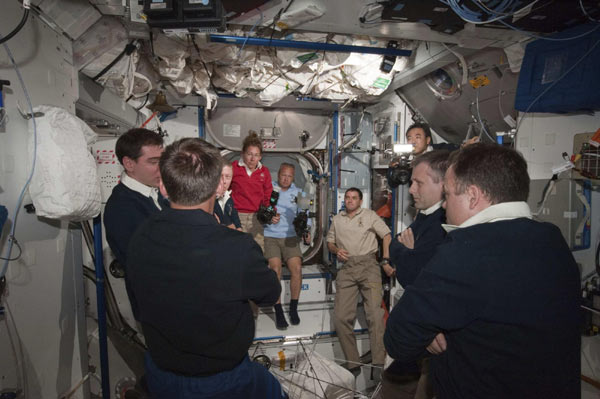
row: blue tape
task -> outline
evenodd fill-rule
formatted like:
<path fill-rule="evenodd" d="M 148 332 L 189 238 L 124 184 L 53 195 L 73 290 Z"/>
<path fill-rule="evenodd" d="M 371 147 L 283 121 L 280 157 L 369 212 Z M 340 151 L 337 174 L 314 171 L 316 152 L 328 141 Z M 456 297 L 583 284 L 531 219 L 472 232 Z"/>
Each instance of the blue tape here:
<path fill-rule="evenodd" d="M 6 207 L 2 205 L 0 205 L 0 234 L 6 221 L 8 217 L 8 212 Z"/>

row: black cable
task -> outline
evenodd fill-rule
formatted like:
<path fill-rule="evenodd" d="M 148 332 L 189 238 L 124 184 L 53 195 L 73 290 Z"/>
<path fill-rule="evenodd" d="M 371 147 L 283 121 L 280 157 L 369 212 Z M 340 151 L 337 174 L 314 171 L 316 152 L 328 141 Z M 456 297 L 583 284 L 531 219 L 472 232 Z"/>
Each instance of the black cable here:
<path fill-rule="evenodd" d="M 147 103 L 149 99 L 149 92 L 146 96 L 145 101 L 137 108 L 135 108 L 136 110 L 137 111 L 141 110 Z"/>
<path fill-rule="evenodd" d="M 548 191 L 552 182 L 552 181 L 556 181 L 558 178 L 558 174 L 554 174 L 548 181 L 543 190 L 541 198 L 537 205 L 540 206 L 544 203 L 544 198 L 545 200 Z"/>
<path fill-rule="evenodd" d="M 599 241 L 596 249 L 595 258 L 595 266 L 596 272 L 600 277 L 600 239 Z"/>
<path fill-rule="evenodd" d="M 95 76 L 91 80 L 96 81 L 101 77 L 126 55 L 131 55 L 136 48 L 135 41 L 136 40 L 132 40 L 129 44 L 127 44 L 121 53 L 110 63 Z"/>
<path fill-rule="evenodd" d="M 9 261 L 14 261 L 19 260 L 22 254 L 22 250 L 17 240 L 14 236 L 10 236 L 8 240 L 12 240 L 14 244 L 15 244 L 19 251 L 19 253 L 16 257 L 12 258 L 8 258 L 0 257 L 0 260 Z"/>
<path fill-rule="evenodd" d="M 9 40 L 19 32 L 26 22 L 29 14 L 29 9 L 25 7 L 24 12 L 22 18 L 20 22 L 14 30 L 12 31 L 7 35 L 1 38 L 0 39 L 0 44 L 2 44 L 8 41 Z"/>
<path fill-rule="evenodd" d="M 195 40 L 195 36 L 193 35 L 192 34 L 191 39 L 191 40 L 201 62 L 208 77 L 210 85 L 215 93 L 216 94 L 218 94 L 217 88 L 215 86 L 212 79 L 212 75 L 210 74 L 206 64 L 202 58 L 200 50 Z"/>

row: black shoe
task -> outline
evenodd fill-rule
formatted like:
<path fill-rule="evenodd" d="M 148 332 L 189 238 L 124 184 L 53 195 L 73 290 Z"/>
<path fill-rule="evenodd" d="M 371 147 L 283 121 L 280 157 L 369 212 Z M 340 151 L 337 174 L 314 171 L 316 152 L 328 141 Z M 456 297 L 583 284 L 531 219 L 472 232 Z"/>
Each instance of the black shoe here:
<path fill-rule="evenodd" d="M 278 308 L 276 305 L 275 309 L 276 323 L 276 328 L 279 330 L 286 330 L 289 325 L 286 320 L 282 309 L 280 304 Z"/>
<path fill-rule="evenodd" d="M 364 364 L 368 364 L 372 362 L 372 355 L 370 350 L 368 351 L 360 357 L 360 362 Z"/>
<path fill-rule="evenodd" d="M 290 309 L 289 313 L 290 321 L 292 325 L 297 325 L 300 323 L 300 319 L 298 315 L 297 310 L 294 310 Z"/>
<path fill-rule="evenodd" d="M 347 363 L 341 364 L 341 366 L 346 369 L 352 373 L 354 377 L 357 377 L 361 372 L 361 367 L 358 365 L 351 364 Z"/>

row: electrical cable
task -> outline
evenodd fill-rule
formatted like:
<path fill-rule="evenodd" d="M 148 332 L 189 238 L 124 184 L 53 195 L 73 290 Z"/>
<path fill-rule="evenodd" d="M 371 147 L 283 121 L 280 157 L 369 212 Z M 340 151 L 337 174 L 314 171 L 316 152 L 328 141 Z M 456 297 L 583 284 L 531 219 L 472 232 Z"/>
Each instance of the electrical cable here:
<path fill-rule="evenodd" d="M 131 42 L 127 44 L 121 53 L 111 62 L 92 78 L 93 81 L 97 81 L 101 77 L 108 71 L 126 55 L 130 56 L 136 48 L 136 40 L 132 40 Z"/>
<path fill-rule="evenodd" d="M 137 112 L 138 111 L 141 110 L 147 103 L 149 99 L 149 94 L 150 96 L 149 92 L 147 95 L 146 93 L 146 97 L 144 101 L 139 107 L 135 108 Z"/>
<path fill-rule="evenodd" d="M 593 18 L 589 15 L 585 9 L 584 5 L 583 4 L 582 0 L 579 0 L 579 4 L 582 11 L 587 18 L 591 21 L 596 22 L 600 22 L 600 21 Z"/>
<path fill-rule="evenodd" d="M 7 317 L 5 317 L 7 328 L 8 337 L 15 354 L 15 359 L 17 363 L 17 367 L 19 371 L 22 388 L 22 397 L 27 398 L 29 397 L 27 392 L 28 386 L 28 379 L 27 368 L 24 360 L 25 358 L 23 350 L 22 342 L 23 342 L 19 334 L 12 311 L 7 301 L 5 304 L 6 313 Z M 8 325 L 8 316 L 11 319 L 15 337 L 11 333 L 9 323 Z M 15 343 L 19 344 L 18 345 L 18 351 L 17 349 Z"/>
<path fill-rule="evenodd" d="M 381 23 L 381 12 L 383 8 L 382 4 L 378 2 L 372 2 L 374 3 L 369 3 L 363 6 L 359 15 L 359 22 L 366 25 L 370 24 L 374 24 Z M 376 17 L 372 19 L 367 18 L 377 14 L 378 12 L 380 17 Z"/>
<path fill-rule="evenodd" d="M 30 97 L 19 69 L 10 50 L 6 43 L 3 43 L 4 48 L 12 64 L 24 93 L 30 112 L 32 116 L 31 120 L 33 125 L 33 140 L 34 144 L 33 149 L 33 156 L 31 170 L 29 175 L 21 191 L 16 204 L 14 213 L 14 217 L 9 236 L 7 254 L 4 259 L 4 264 L 0 272 L 0 278 L 5 276 L 11 257 L 13 245 L 17 238 L 15 238 L 18 215 L 22 205 L 26 190 L 31 182 L 35 170 L 37 153 L 37 128 L 36 119 Z M 2 35 L 0 33 L 0 40 L 2 39 Z"/>
<path fill-rule="evenodd" d="M 482 129 L 482 130 L 489 139 L 493 142 L 495 142 L 494 138 L 492 138 L 490 134 L 489 134 L 481 117 L 479 107 L 479 88 L 477 88 L 476 91 L 476 105 L 477 117 Z"/>
<path fill-rule="evenodd" d="M 566 71 L 557 79 L 553 82 L 544 90 L 532 101 L 519 120 L 515 132 L 515 138 L 519 130 L 522 123 L 524 119 L 525 114 L 527 114 L 533 105 L 546 93 L 552 88 L 568 74 L 574 69 L 600 44 L 600 39 L 593 44 L 590 49 Z M 513 137 L 513 144 L 515 141 Z"/>
<path fill-rule="evenodd" d="M 505 19 L 518 13 L 535 3 L 535 2 L 511 13 L 505 13 L 508 7 L 517 3 L 510 0 L 504 0 L 500 6 L 498 6 L 493 10 L 483 5 L 478 1 L 472 1 L 482 12 L 476 12 L 458 4 L 458 0 L 439 0 L 443 3 L 447 5 L 462 19 L 467 22 L 474 24 L 485 24 L 493 22 L 497 22 L 509 28 L 531 37 L 538 39 L 552 41 L 566 41 L 578 39 L 588 35 L 600 28 L 600 25 L 582 34 L 567 38 L 551 38 L 537 35 L 518 28 L 504 21 Z M 482 20 L 483 12 L 490 14 L 500 15 L 492 19 Z M 582 8 L 584 14 L 589 17 L 583 6 Z"/>
<path fill-rule="evenodd" d="M 261 9 L 259 7 L 260 15 L 260 19 L 256 21 L 248 33 L 244 42 L 238 52 L 236 59 L 236 61 L 238 61 L 245 46 L 250 36 L 253 32 L 257 25 L 263 21 L 263 13 Z"/>
<path fill-rule="evenodd" d="M 460 0 L 439 0 L 444 4 L 448 5 L 458 16 L 466 22 L 478 25 L 492 23 L 514 15 L 530 5 L 526 6 L 514 11 L 506 12 L 511 5 L 515 5 L 516 3 L 509 0 L 503 0 L 502 3 L 493 10 L 493 12 L 499 15 L 490 19 L 482 20 L 481 17 L 485 15 L 482 12 L 474 11 L 459 3 Z M 473 2 L 481 9 L 483 9 L 487 14 L 487 11 L 476 2 Z"/>
<path fill-rule="evenodd" d="M 597 246 L 595 254 L 595 266 L 596 274 L 600 275 L 600 241 L 599 239 Z"/>
<path fill-rule="evenodd" d="M 20 22 L 15 29 L 5 36 L 3 38 L 0 34 L 0 44 L 3 44 L 9 40 L 17 34 L 22 28 L 25 24 L 27 20 L 29 13 L 29 9 L 25 7 L 24 12 L 22 18 Z"/>
<path fill-rule="evenodd" d="M 16 257 L 12 258 L 10 258 L 0 257 L 0 260 L 9 261 L 14 261 L 19 260 L 22 254 L 22 249 L 15 237 L 11 236 L 8 238 L 10 242 L 10 240 L 14 240 L 14 243 L 17 247 L 19 251 L 19 253 Z"/>
<path fill-rule="evenodd" d="M 542 192 L 541 200 L 537 203 L 538 207 L 536 211 L 537 212 L 532 212 L 532 216 L 539 216 L 539 215 L 542 211 L 547 200 L 558 179 L 558 174 L 554 174 L 548 181 L 544 188 Z"/>
<path fill-rule="evenodd" d="M 514 30 L 531 37 L 542 40 L 551 41 L 568 41 L 582 38 L 594 32 L 600 28 L 600 24 L 586 32 L 572 37 L 566 38 L 553 38 L 541 36 L 534 34 L 518 28 L 503 21 L 499 20 L 498 22 L 507 27 Z"/>

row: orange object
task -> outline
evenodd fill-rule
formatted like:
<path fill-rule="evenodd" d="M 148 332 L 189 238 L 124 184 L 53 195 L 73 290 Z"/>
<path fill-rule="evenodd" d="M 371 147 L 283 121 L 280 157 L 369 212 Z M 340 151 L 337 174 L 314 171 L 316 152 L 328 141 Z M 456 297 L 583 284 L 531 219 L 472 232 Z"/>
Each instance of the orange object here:
<path fill-rule="evenodd" d="M 140 127 L 143 128 L 155 117 L 158 113 L 156 110 Z"/>
<path fill-rule="evenodd" d="M 285 364 L 286 358 L 284 352 L 285 351 L 279 351 L 278 353 L 280 364 L 280 370 L 285 370 Z"/>
<path fill-rule="evenodd" d="M 386 204 L 385 204 L 378 209 L 376 210 L 376 214 L 382 218 L 391 218 L 392 216 L 391 206 L 392 204 L 392 196 L 388 194 L 388 198 Z"/>
<path fill-rule="evenodd" d="M 382 302 L 381 306 L 384 310 L 384 314 L 383 318 L 384 322 L 384 326 L 386 325 L 388 317 L 389 317 L 389 312 L 386 305 L 384 300 L 382 298 Z"/>
<path fill-rule="evenodd" d="M 589 143 L 595 147 L 599 147 L 600 145 L 600 129 L 598 129 L 591 138 L 590 137 Z"/>

